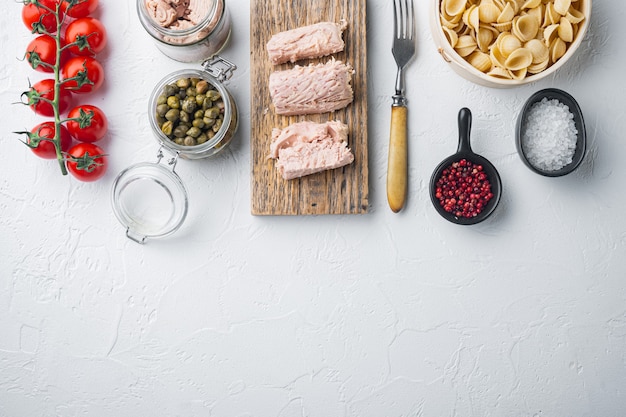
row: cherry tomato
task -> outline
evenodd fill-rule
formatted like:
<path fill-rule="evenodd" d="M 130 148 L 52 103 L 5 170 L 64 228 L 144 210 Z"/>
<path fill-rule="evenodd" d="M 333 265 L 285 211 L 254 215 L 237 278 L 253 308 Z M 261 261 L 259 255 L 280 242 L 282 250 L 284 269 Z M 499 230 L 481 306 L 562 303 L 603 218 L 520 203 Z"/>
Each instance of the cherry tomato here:
<path fill-rule="evenodd" d="M 94 181 L 102 177 L 106 172 L 108 164 L 108 160 L 103 150 L 99 147 L 91 143 L 79 143 L 71 148 L 68 152 L 66 165 L 68 170 L 73 176 L 82 181 L 89 182 Z"/>
<path fill-rule="evenodd" d="M 38 6 L 32 3 L 25 4 L 22 10 L 22 19 L 27 28 L 35 33 L 56 33 L 57 29 L 57 22 L 54 14 L 44 8 L 46 7 L 51 10 L 55 10 L 59 0 L 39 0 L 40 6 Z M 62 9 L 59 12 L 59 17 L 62 18 Z"/>
<path fill-rule="evenodd" d="M 28 136 L 28 143 L 34 145 L 38 140 L 39 142 L 35 147 L 31 147 L 31 150 L 38 156 L 45 159 L 53 159 L 57 157 L 55 147 L 53 142 L 40 138 L 54 139 L 56 131 L 55 124 L 54 122 L 43 122 L 33 128 Z M 61 149 L 64 153 L 72 146 L 72 138 L 66 128 L 61 125 L 60 132 L 60 141 Z"/>
<path fill-rule="evenodd" d="M 68 112 L 68 119 L 77 119 L 68 121 L 66 125 L 70 135 L 79 141 L 91 143 L 102 139 L 106 134 L 108 127 L 108 121 L 103 111 L 97 107 L 92 105 L 79 105 Z"/>
<path fill-rule="evenodd" d="M 65 37 L 67 45 L 73 44 L 69 49 L 74 55 L 92 56 L 100 52 L 105 48 L 107 41 L 107 34 L 104 25 L 97 19 L 90 17 L 83 17 L 73 21 L 66 27 Z"/>
<path fill-rule="evenodd" d="M 28 92 L 23 93 L 23 96 L 27 96 L 28 104 L 37 114 L 48 117 L 54 117 L 54 109 L 51 102 L 54 100 L 55 90 L 55 81 L 52 79 L 44 79 L 34 84 Z M 64 114 L 70 107 L 72 99 L 71 93 L 62 86 L 60 88 L 58 106 L 59 114 Z"/>
<path fill-rule="evenodd" d="M 42 72 L 46 72 L 50 73 L 54 72 L 54 66 L 56 62 L 57 47 L 55 38 L 49 35 L 45 34 L 37 37 L 30 42 L 26 50 L 26 57 L 28 61 L 35 70 Z"/>
<path fill-rule="evenodd" d="M 64 12 L 69 16 L 74 18 L 78 18 L 87 17 L 97 9 L 99 2 L 98 0 L 77 0 L 71 8 L 68 1 L 64 1 L 62 5 Z"/>
<path fill-rule="evenodd" d="M 97 60 L 92 57 L 86 56 L 71 57 L 63 66 L 61 70 L 61 77 L 64 81 L 62 86 L 73 93 L 89 93 L 98 90 L 104 81 L 104 70 L 102 66 Z"/>

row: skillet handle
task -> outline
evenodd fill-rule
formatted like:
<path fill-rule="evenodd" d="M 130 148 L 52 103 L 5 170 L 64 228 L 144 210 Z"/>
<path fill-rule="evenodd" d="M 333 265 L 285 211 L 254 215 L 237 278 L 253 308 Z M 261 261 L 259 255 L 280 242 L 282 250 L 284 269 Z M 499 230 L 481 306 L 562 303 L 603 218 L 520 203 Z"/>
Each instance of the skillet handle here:
<path fill-rule="evenodd" d="M 390 208 L 395 213 L 399 212 L 404 206 L 407 192 L 407 177 L 408 173 L 407 164 L 407 118 L 408 110 L 405 105 L 392 105 L 391 121 L 388 161 L 387 180 L 387 197 Z"/>

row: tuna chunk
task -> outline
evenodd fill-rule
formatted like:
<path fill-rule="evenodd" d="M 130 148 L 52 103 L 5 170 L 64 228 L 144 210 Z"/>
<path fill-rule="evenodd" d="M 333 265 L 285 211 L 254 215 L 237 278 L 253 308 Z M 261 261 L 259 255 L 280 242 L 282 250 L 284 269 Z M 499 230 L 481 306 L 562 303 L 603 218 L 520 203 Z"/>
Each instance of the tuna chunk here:
<path fill-rule="evenodd" d="M 343 21 L 339 24 L 328 22 L 323 22 L 278 33 L 272 36 L 266 46 L 272 64 L 280 64 L 288 62 L 295 62 L 302 59 L 318 58 L 330 55 L 334 53 L 341 52 L 344 48 L 344 42 L 342 38 L 342 32 L 347 28 L 347 23 Z"/>
<path fill-rule="evenodd" d="M 288 180 L 301 177 L 323 171 L 338 168 L 350 164 L 355 160 L 351 150 L 347 147 L 348 125 L 338 121 L 331 121 L 323 123 L 317 123 L 308 121 L 293 124 L 283 129 L 273 128 L 272 133 L 272 140 L 269 157 L 276 159 L 276 167 L 284 179 Z"/>
<path fill-rule="evenodd" d="M 296 66 L 292 69 L 274 72 L 270 74 L 269 83 L 270 94 L 277 114 L 288 115 L 321 114 L 344 108 L 353 101 L 353 91 L 350 83 L 354 71 L 352 67 L 334 59 L 324 64 L 312 64 L 308 66 Z"/>

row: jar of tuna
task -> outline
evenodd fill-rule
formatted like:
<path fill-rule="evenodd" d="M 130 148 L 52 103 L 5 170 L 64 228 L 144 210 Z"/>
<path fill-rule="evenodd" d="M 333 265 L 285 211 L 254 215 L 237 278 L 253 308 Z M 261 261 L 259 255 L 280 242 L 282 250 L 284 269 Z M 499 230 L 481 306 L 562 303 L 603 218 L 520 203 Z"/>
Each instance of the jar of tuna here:
<path fill-rule="evenodd" d="M 231 32 L 231 25 L 230 16 L 224 0 L 137 0 L 137 10 L 140 22 L 151 37 L 155 40 L 157 48 L 168 57 L 181 62 L 200 62 L 220 52 L 227 43 Z"/>
<path fill-rule="evenodd" d="M 185 220 L 188 208 L 188 195 L 185 185 L 174 169 L 179 158 L 193 160 L 210 157 L 224 150 L 233 138 L 238 127 L 238 111 L 235 100 L 224 84 L 232 75 L 237 66 L 217 55 L 202 64 L 203 70 L 187 69 L 174 72 L 163 78 L 154 89 L 149 99 L 148 118 L 155 138 L 160 145 L 156 162 L 143 162 L 127 168 L 118 175 L 113 184 L 112 201 L 115 215 L 126 229 L 126 237 L 143 244 L 147 239 L 167 236 L 178 230 Z"/>

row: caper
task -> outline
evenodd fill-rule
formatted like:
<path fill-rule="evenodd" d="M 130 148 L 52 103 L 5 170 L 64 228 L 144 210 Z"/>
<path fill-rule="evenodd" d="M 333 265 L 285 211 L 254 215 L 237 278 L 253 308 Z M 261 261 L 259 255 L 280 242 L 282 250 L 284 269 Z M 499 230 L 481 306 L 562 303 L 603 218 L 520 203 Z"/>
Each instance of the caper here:
<path fill-rule="evenodd" d="M 203 79 L 196 84 L 196 90 L 198 94 L 202 94 L 206 93 L 209 89 L 209 83 Z"/>
<path fill-rule="evenodd" d="M 198 128 L 198 129 L 202 129 L 206 126 L 205 125 L 202 119 L 194 119 L 192 123 L 192 126 Z"/>
<path fill-rule="evenodd" d="M 186 146 L 192 146 L 196 145 L 196 140 L 195 138 L 190 136 L 185 136 L 183 144 Z"/>
<path fill-rule="evenodd" d="M 170 108 L 175 109 L 181 108 L 180 107 L 180 101 L 178 97 L 173 95 L 167 98 L 167 104 Z"/>
<path fill-rule="evenodd" d="M 219 111 L 223 111 L 225 109 L 225 105 L 223 101 L 218 101 L 216 104 L 216 106 L 221 110 Z"/>
<path fill-rule="evenodd" d="M 173 136 L 175 136 L 177 138 L 183 138 L 186 136 L 186 132 L 188 129 L 184 127 L 179 125 L 173 131 Z"/>
<path fill-rule="evenodd" d="M 156 120 L 159 127 L 167 120 L 162 116 L 158 114 L 156 114 Z"/>
<path fill-rule="evenodd" d="M 190 79 L 186 78 L 180 78 L 176 83 L 176 84 L 179 88 L 184 89 L 188 88 L 191 84 L 191 83 Z"/>
<path fill-rule="evenodd" d="M 208 109 L 207 109 L 204 114 L 206 118 L 207 117 L 212 119 L 216 119 L 219 116 L 220 112 L 220 111 L 217 107 L 213 107 Z"/>
<path fill-rule="evenodd" d="M 220 93 L 216 90 L 209 90 L 208 92 L 207 90 L 206 96 L 212 100 L 212 101 L 216 101 L 221 98 L 221 97 Z"/>
<path fill-rule="evenodd" d="M 187 134 L 187 135 L 192 137 L 195 138 L 197 137 L 202 133 L 200 129 L 196 127 L 192 127 L 186 132 Z"/>
<path fill-rule="evenodd" d="M 173 122 L 169 121 L 167 121 L 161 126 L 161 130 L 165 135 L 169 136 L 172 134 L 173 128 Z"/>
<path fill-rule="evenodd" d="M 186 98 L 187 97 L 186 90 L 184 89 L 180 89 L 177 94 L 177 95 L 181 100 Z"/>
<path fill-rule="evenodd" d="M 203 102 L 202 105 L 203 110 L 206 110 L 212 107 L 213 105 L 213 104 L 212 100 L 208 97 L 206 97 Z"/>
<path fill-rule="evenodd" d="M 199 144 L 205 143 L 208 139 L 207 135 L 204 133 L 202 133 L 202 134 L 197 137 L 199 138 L 196 138 L 196 142 Z"/>
<path fill-rule="evenodd" d="M 165 119 L 171 122 L 174 122 L 178 120 L 180 115 L 180 111 L 177 109 L 171 109 L 167 111 L 165 115 Z"/>
<path fill-rule="evenodd" d="M 206 97 L 204 94 L 199 94 L 195 96 L 196 102 L 196 103 L 198 106 L 202 106 Z"/>
<path fill-rule="evenodd" d="M 191 98 L 186 98 L 182 103 L 182 108 L 185 112 L 192 113 L 196 111 L 197 105 L 195 99 Z"/>
<path fill-rule="evenodd" d="M 195 97 L 197 93 L 196 94 L 196 89 L 192 87 L 190 87 L 186 89 L 186 93 L 187 97 L 193 96 L 194 97 Z"/>
<path fill-rule="evenodd" d="M 170 85 L 172 84 L 164 86 L 163 95 L 166 96 L 166 97 L 171 96 L 177 93 L 178 89 L 175 85 Z"/>
<path fill-rule="evenodd" d="M 167 102 L 167 96 L 164 94 L 162 94 L 158 96 L 157 101 L 157 105 L 164 104 Z"/>
<path fill-rule="evenodd" d="M 189 123 L 191 119 L 190 114 L 185 111 L 181 111 L 180 114 L 180 121 L 185 123 Z"/>
<path fill-rule="evenodd" d="M 212 126 L 212 130 L 217 133 L 220 129 L 221 128 L 223 123 L 222 119 L 217 119 L 215 124 Z"/>
<path fill-rule="evenodd" d="M 184 138 L 176 138 L 175 137 L 174 142 L 177 144 L 182 146 L 183 144 L 184 146 Z"/>
<path fill-rule="evenodd" d="M 194 114 L 194 118 L 197 119 L 202 119 L 204 116 L 204 111 L 202 110 L 197 110 Z"/>
<path fill-rule="evenodd" d="M 192 77 L 191 79 L 190 77 L 191 85 L 195 87 L 200 80 L 201 82 L 201 79 L 196 77 Z"/>
<path fill-rule="evenodd" d="M 170 109 L 168 105 L 164 103 L 157 105 L 156 111 L 157 115 L 161 116 L 165 116 L 165 115 L 168 111 Z"/>
<path fill-rule="evenodd" d="M 214 125 L 215 123 L 215 119 L 206 117 L 205 118 L 204 116 L 203 121 L 206 127 L 210 127 Z"/>

